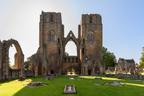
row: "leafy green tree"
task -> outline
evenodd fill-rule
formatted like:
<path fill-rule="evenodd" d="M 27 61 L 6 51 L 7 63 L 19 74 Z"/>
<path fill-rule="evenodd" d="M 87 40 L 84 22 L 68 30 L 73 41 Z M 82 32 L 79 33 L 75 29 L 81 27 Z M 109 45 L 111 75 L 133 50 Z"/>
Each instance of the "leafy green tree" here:
<path fill-rule="evenodd" d="M 36 54 L 31 55 L 33 56 L 27 58 L 27 61 L 24 62 L 24 70 L 27 71 L 31 69 L 32 65 L 32 64 L 36 64 L 34 63 L 36 59 Z"/>
<path fill-rule="evenodd" d="M 24 64 L 24 69 L 25 71 L 29 70 L 30 61 L 25 61 Z"/>
<path fill-rule="evenodd" d="M 105 65 L 106 70 L 108 67 L 114 67 L 116 64 L 116 58 L 114 54 L 115 53 L 113 53 L 109 51 L 108 50 L 107 48 L 103 47 L 102 50 L 103 62 L 102 60 L 104 67 Z"/>
<path fill-rule="evenodd" d="M 141 54 L 142 55 L 140 59 L 140 67 L 144 68 L 144 47 Z"/>

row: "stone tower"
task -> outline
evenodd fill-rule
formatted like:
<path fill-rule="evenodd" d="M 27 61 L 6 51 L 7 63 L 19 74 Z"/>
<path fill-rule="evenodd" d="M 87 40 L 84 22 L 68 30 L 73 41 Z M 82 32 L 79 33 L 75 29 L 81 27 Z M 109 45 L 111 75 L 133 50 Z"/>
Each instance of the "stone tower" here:
<path fill-rule="evenodd" d="M 102 70 L 101 62 L 102 60 L 102 51 L 101 53 L 102 49 L 102 23 L 101 16 L 98 14 L 83 14 L 82 17 L 81 23 L 79 30 L 79 37 L 81 41 L 80 58 L 82 63 L 81 74 L 86 75 L 93 75 L 101 72 Z"/>
<path fill-rule="evenodd" d="M 42 12 L 42 14 L 40 16 L 40 36 L 39 34 L 40 38 L 40 47 L 38 51 L 41 59 L 40 61 L 42 65 L 43 66 L 40 66 L 41 69 L 39 71 L 41 70 L 41 74 L 46 74 L 44 75 L 58 73 L 60 72 L 59 68 L 60 70 L 61 62 L 62 48 L 61 48 L 63 36 L 64 36 L 64 28 L 62 24 L 61 13 L 51 12 Z"/>

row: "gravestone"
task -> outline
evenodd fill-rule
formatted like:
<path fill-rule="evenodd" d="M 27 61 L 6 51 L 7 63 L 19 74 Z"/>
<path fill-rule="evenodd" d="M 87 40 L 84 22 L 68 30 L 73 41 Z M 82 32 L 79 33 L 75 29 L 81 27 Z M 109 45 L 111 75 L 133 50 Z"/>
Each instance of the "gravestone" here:
<path fill-rule="evenodd" d="M 76 94 L 76 90 L 74 85 L 65 85 L 64 89 L 64 93 L 67 94 Z"/>
<path fill-rule="evenodd" d="M 105 84 L 105 85 L 118 86 L 123 86 L 125 84 L 120 82 L 121 81 L 110 81 L 106 83 Z"/>

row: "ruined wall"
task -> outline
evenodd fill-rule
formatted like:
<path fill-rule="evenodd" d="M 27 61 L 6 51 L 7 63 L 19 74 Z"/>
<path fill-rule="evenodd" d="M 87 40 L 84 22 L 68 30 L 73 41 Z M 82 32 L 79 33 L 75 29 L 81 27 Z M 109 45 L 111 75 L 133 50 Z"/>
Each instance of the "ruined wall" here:
<path fill-rule="evenodd" d="M 136 65 L 134 60 L 133 59 L 129 59 L 119 58 L 118 63 L 115 67 L 115 71 L 117 74 L 120 73 L 127 73 L 125 74 L 129 73 L 134 74 L 136 73 Z"/>
<path fill-rule="evenodd" d="M 17 78 L 24 75 L 23 72 L 24 56 L 20 46 L 18 42 L 19 41 L 13 40 L 15 39 L 11 39 L 9 40 L 5 40 L 2 42 L 0 42 L 0 58 L 1 56 L 0 61 L 0 78 L 1 80 L 5 80 L 14 78 L 18 77 Z M 16 49 L 17 52 L 16 55 L 14 59 L 16 60 L 15 63 L 15 67 L 14 69 L 9 66 L 9 50 L 10 46 L 11 46 L 14 45 Z"/>

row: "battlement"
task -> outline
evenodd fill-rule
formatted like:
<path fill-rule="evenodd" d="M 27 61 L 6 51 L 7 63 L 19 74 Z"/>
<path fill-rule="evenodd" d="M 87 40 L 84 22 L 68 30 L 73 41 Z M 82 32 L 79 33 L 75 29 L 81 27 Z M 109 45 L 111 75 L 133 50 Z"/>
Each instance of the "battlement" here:
<path fill-rule="evenodd" d="M 59 12 L 45 12 L 43 10 L 40 16 L 40 22 L 49 23 L 60 23 L 61 25 L 62 22 L 61 17 L 61 13 Z"/>
<path fill-rule="evenodd" d="M 101 15 L 99 14 L 82 14 L 81 24 L 102 24 Z"/>

